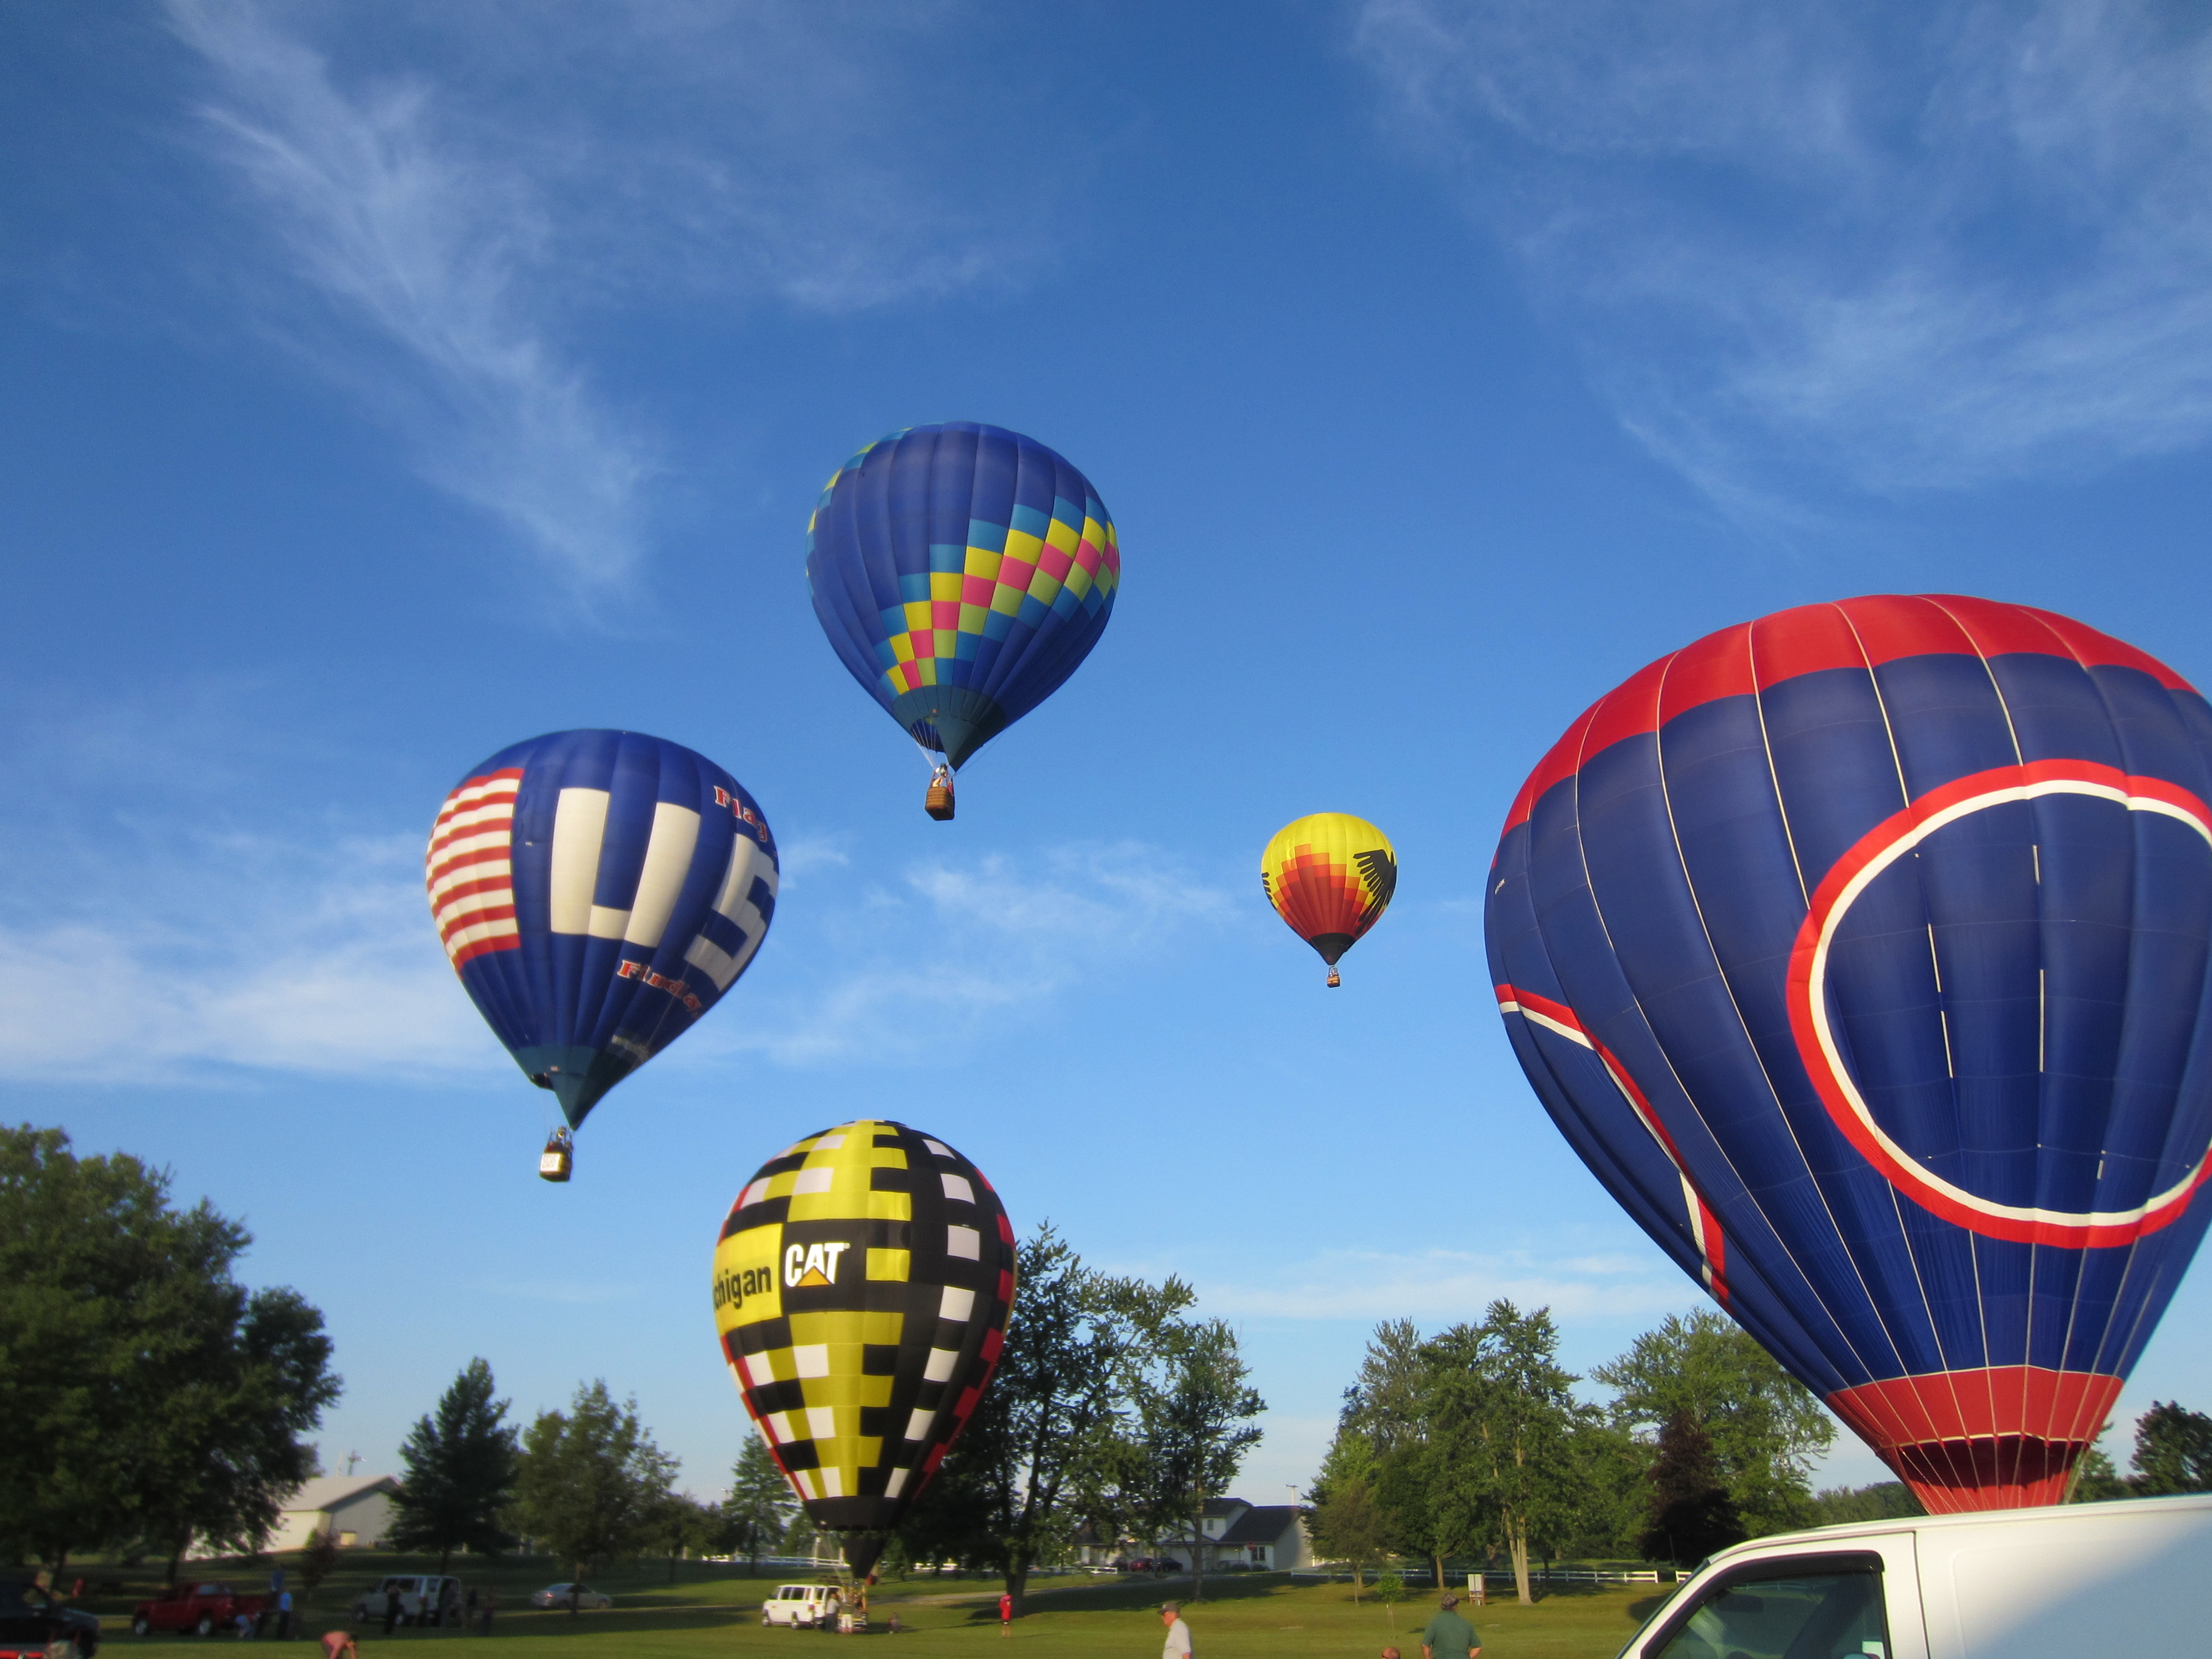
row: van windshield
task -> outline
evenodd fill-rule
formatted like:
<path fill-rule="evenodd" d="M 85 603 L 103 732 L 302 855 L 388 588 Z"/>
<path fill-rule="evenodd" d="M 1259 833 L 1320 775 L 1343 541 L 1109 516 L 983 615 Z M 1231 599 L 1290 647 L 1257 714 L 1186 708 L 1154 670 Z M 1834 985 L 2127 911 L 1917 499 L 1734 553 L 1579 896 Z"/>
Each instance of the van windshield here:
<path fill-rule="evenodd" d="M 1706 1598 L 1654 1659 L 1837 1659 L 1888 1652 L 1888 1641 L 1880 1575 L 1863 1571 L 1843 1571 L 1726 1584 Z"/>

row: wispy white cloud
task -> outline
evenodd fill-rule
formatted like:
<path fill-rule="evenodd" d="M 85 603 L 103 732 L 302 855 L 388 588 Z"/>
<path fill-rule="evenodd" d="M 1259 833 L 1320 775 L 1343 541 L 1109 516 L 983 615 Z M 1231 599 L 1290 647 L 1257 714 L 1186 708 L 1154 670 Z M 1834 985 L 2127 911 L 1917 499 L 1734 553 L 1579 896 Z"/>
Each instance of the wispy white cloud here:
<path fill-rule="evenodd" d="M 1759 511 L 1820 478 L 1889 492 L 2086 468 L 2201 444 L 2212 424 L 2212 25 L 2202 15 L 2118 0 L 2045 0 L 2036 4 L 1763 6 L 1753 0 L 1572 0 L 1538 8 L 1497 0 L 1366 0 L 1357 47 L 1386 90 L 1392 118 L 1519 256 L 1536 304 L 1573 335 L 1628 428 L 1725 505 Z"/>
<path fill-rule="evenodd" d="M 942 1053 L 1006 1007 L 1035 1005 L 1097 973 L 1165 947 L 1188 929 L 1212 927 L 1233 913 L 1229 894 L 1194 878 L 1163 849 L 1134 842 L 1061 847 L 1035 860 L 997 854 L 964 865 L 938 860 L 912 866 L 897 884 L 828 897 L 807 939 L 775 939 L 805 961 L 796 988 L 751 988 L 745 1018 L 692 1034 L 702 1060 L 718 1052 L 754 1051 L 790 1066 L 842 1062 L 898 1065 Z"/>
<path fill-rule="evenodd" d="M 1689 1294 L 1679 1276 L 1643 1257 L 1604 1252 L 1576 1254 L 1510 1251 L 1483 1255 L 1439 1249 L 1412 1254 L 1333 1249 L 1286 1264 L 1266 1279 L 1219 1279 L 1200 1273 L 1196 1285 L 1206 1311 L 1234 1318 L 1378 1321 L 1407 1317 L 1427 1324 L 1480 1318 L 1490 1302 L 1502 1296 L 1524 1307 L 1547 1307 L 1562 1317 L 1637 1316 L 1680 1306 Z"/>
<path fill-rule="evenodd" d="M 186 881 L 158 880 L 155 896 L 108 895 L 104 915 L 38 925 L 0 921 L 0 1075 L 51 1082 L 206 1081 L 245 1069 L 321 1075 L 425 1077 L 489 1070 L 503 1060 L 461 996 L 427 926 L 416 840 L 345 842 L 321 854 L 258 838 L 229 837 L 168 848 L 167 869 L 193 866 Z"/>
<path fill-rule="evenodd" d="M 416 465 L 431 481 L 504 521 L 574 584 L 594 588 L 624 575 L 639 554 L 636 491 L 653 466 L 647 441 L 604 407 L 517 289 L 521 272 L 546 257 L 550 238 L 542 204 L 525 175 L 469 154 L 442 119 L 439 100 L 425 81 L 402 78 L 349 94 L 335 82 L 330 64 L 255 6 L 171 0 L 173 25 L 215 71 L 217 93 L 201 110 L 216 149 L 249 189 L 275 241 L 321 309 L 287 314 L 287 334 L 410 437 Z"/>
<path fill-rule="evenodd" d="M 261 321 L 402 434 L 423 477 L 502 522 L 582 598 L 605 598 L 638 562 L 647 538 L 651 481 L 683 464 L 680 449 L 613 392 L 620 365 L 594 362 L 592 319 L 706 298 L 724 311 L 772 303 L 833 313 L 1020 279 L 1051 242 L 1024 233 L 1055 200 L 1052 188 L 1025 190 L 1011 212 L 1001 192 L 1008 169 L 974 174 L 971 197 L 939 187 L 953 125 L 920 118 L 933 104 L 926 58 L 958 14 L 948 4 L 737 8 L 651 0 L 588 7 L 391 3 L 369 15 L 284 9 L 247 0 L 166 0 L 171 26 L 207 71 L 200 129 L 277 256 L 278 280 L 241 257 L 240 287 Z M 1044 171 L 1017 160 L 1015 181 Z"/>

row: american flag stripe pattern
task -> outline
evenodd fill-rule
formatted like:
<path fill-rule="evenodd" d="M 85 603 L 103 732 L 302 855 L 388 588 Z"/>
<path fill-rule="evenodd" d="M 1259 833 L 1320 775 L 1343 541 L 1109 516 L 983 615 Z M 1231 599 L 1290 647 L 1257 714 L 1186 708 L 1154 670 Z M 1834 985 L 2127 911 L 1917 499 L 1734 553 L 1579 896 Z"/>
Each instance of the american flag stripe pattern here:
<path fill-rule="evenodd" d="M 512 842 L 515 799 L 524 775 L 521 768 L 510 768 L 467 779 L 448 796 L 434 823 L 426 854 L 426 885 L 440 938 L 456 971 L 479 954 L 520 948 L 513 884 Z"/>

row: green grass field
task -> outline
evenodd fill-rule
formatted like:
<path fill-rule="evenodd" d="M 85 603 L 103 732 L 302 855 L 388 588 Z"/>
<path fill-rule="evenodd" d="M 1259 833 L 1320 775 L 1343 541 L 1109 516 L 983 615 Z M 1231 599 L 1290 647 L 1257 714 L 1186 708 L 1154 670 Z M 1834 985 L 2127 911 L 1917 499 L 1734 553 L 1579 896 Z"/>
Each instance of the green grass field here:
<path fill-rule="evenodd" d="M 450 1571 L 471 1583 L 495 1588 L 501 1603 L 490 1638 L 453 1630 L 400 1630 L 387 1638 L 375 1624 L 358 1632 L 363 1659 L 405 1659 L 398 1650 L 469 1644 L 483 1652 L 451 1652 L 445 1659 L 499 1659 L 498 1649 L 528 1645 L 512 1659 L 708 1659 L 732 1652 L 805 1650 L 837 1637 L 760 1626 L 757 1608 L 777 1581 L 709 1564 L 678 1563 L 672 1585 L 665 1564 L 640 1564 L 589 1576 L 587 1582 L 617 1598 L 614 1609 L 577 1615 L 525 1610 L 527 1594 L 568 1576 L 552 1561 L 456 1558 Z M 1188 1578 L 1135 1583 L 1067 1576 L 1033 1581 L 1029 1613 L 1003 1638 L 997 1625 L 997 1583 L 973 1576 L 957 1579 L 921 1577 L 880 1584 L 872 1598 L 872 1643 L 892 1639 L 916 1659 L 933 1655 L 1079 1654 L 1152 1659 L 1162 1642 L 1158 1602 L 1189 1595 Z M 1355 1605 L 1346 1583 L 1293 1585 L 1277 1575 L 1209 1577 L 1206 1598 L 1185 1610 L 1200 1656 L 1328 1656 L 1373 1659 L 1389 1643 L 1418 1659 L 1419 1633 L 1436 1602 L 1426 1595 L 1388 1609 L 1370 1595 Z M 1488 1659 L 1611 1659 L 1658 1600 L 1647 1588 L 1633 1591 L 1554 1592 L 1532 1608 L 1499 1601 L 1472 1612 Z M 295 1627 L 295 1642 L 341 1625 L 356 1595 L 385 1573 L 435 1571 L 436 1559 L 368 1553 L 349 1556 Z M 82 1603 L 106 1620 L 108 1659 L 124 1659 L 130 1650 L 202 1643 L 193 1637 L 132 1638 L 126 1628 L 131 1600 L 154 1585 L 147 1571 L 92 1565 L 83 1570 L 94 1586 Z M 194 1563 L 198 1578 L 227 1580 L 245 1589 L 266 1584 L 267 1563 Z M 895 1612 L 903 1629 L 889 1638 L 883 1624 Z"/>

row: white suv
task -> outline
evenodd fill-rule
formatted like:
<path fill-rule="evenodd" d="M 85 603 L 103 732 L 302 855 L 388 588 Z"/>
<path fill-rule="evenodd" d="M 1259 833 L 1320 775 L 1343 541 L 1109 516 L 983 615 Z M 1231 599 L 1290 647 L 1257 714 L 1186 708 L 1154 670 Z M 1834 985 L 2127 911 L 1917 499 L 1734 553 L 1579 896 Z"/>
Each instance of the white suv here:
<path fill-rule="evenodd" d="M 827 1584 L 786 1584 L 780 1587 L 774 1596 L 763 1602 L 761 1620 L 764 1626 L 781 1625 L 793 1628 L 809 1625 L 823 1630 L 835 1629 L 842 1605 L 842 1594 L 836 1587 Z"/>

